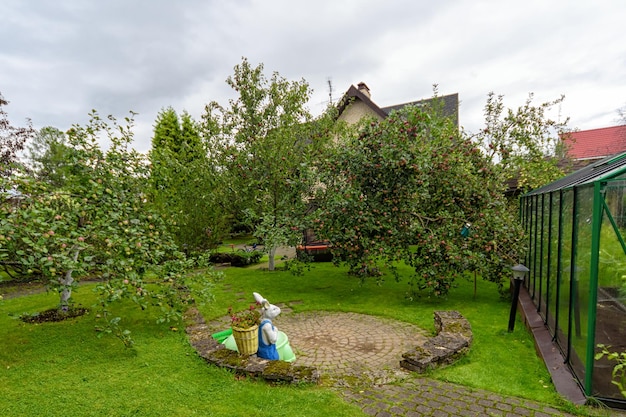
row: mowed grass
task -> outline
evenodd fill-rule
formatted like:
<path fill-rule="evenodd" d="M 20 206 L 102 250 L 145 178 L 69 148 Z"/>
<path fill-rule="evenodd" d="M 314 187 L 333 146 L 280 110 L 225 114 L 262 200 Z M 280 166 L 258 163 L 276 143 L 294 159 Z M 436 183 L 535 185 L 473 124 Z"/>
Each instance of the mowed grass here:
<path fill-rule="evenodd" d="M 56 306 L 57 296 L 43 293 L 2 301 L 0 309 L 0 416 L 79 416 L 238 416 L 261 415 L 284 416 L 353 416 L 364 415 L 360 410 L 343 402 L 335 392 L 324 387 L 271 385 L 264 382 L 238 378 L 230 372 L 207 365 L 189 345 L 182 329 L 172 329 L 168 324 L 156 325 L 156 315 L 142 313 L 133 305 L 122 306 L 126 326 L 130 328 L 136 343 L 134 349 L 128 350 L 114 337 L 97 338 L 94 329 L 97 320 L 93 314 L 59 323 L 25 324 L 16 318 L 20 314 L 40 311 Z M 508 395 L 526 398 L 560 407 L 568 406 L 555 391 L 547 371 L 535 352 L 531 336 L 519 321 L 513 333 L 507 332 L 510 303 L 500 298 L 495 285 L 478 279 L 475 296 L 473 279 L 462 280 L 446 299 L 421 298 L 411 301 L 405 297 L 409 285 L 389 278 L 379 287 L 373 279 L 362 283 L 356 278 L 348 276 L 345 269 L 325 263 L 316 265 L 300 277 L 285 271 L 267 271 L 257 266 L 223 269 L 224 276 L 214 287 L 215 301 L 198 307 L 207 320 L 225 315 L 229 305 L 241 310 L 254 301 L 252 291 L 259 292 L 274 303 L 286 303 L 297 312 L 322 310 L 355 312 L 386 317 L 412 323 L 434 332 L 433 315 L 434 310 L 457 310 L 470 321 L 475 339 L 469 353 L 455 364 L 430 372 L 429 377 Z M 76 301 L 87 307 L 95 302 L 94 296 L 86 284 L 75 295 Z M 280 328 L 280 315 L 275 324 Z"/>
<path fill-rule="evenodd" d="M 96 320 L 93 314 L 59 323 L 33 324 L 22 323 L 17 316 L 25 312 L 31 313 L 54 307 L 57 301 L 55 295 L 44 293 L 2 301 L 0 307 L 0 416 L 244 416 L 257 415 L 290 416 L 306 415 L 317 416 L 349 416 L 362 415 L 359 409 L 346 405 L 333 391 L 317 386 L 272 386 L 260 381 L 236 378 L 233 373 L 207 365 L 189 345 L 182 329 L 171 329 L 169 325 L 155 325 L 155 316 L 143 314 L 133 306 L 125 306 L 126 325 L 132 330 L 136 345 L 133 350 L 125 349 L 117 339 L 110 337 L 97 338 L 94 329 Z M 76 300 L 86 306 L 95 302 L 89 286 L 83 286 L 76 294 Z"/>
<path fill-rule="evenodd" d="M 549 374 L 544 364 L 536 354 L 532 337 L 521 322 L 517 321 L 514 333 L 507 332 L 511 301 L 500 298 L 495 284 L 478 279 L 475 295 L 473 275 L 459 282 L 445 299 L 422 297 L 411 301 L 406 296 L 409 286 L 406 279 L 398 283 L 390 276 L 379 287 L 373 278 L 362 283 L 358 278 L 347 276 L 345 268 L 337 268 L 328 263 L 318 263 L 302 276 L 295 276 L 286 271 L 266 271 L 254 266 L 243 268 L 230 268 L 224 271 L 224 280 L 217 286 L 215 302 L 200 308 L 207 319 L 223 316 L 231 304 L 236 310 L 245 308 L 254 301 L 252 292 L 257 291 L 274 303 L 286 303 L 296 312 L 320 310 L 354 312 L 391 318 L 417 325 L 434 333 L 433 312 L 437 310 L 457 310 L 471 322 L 474 338 L 473 344 L 468 354 L 453 365 L 430 372 L 430 377 L 472 387 L 558 405 L 564 403 L 551 382 Z M 403 272 L 407 278 L 411 271 L 406 268 Z M 280 316 L 274 321 L 280 329 Z M 246 301 L 238 302 L 243 297 Z"/>

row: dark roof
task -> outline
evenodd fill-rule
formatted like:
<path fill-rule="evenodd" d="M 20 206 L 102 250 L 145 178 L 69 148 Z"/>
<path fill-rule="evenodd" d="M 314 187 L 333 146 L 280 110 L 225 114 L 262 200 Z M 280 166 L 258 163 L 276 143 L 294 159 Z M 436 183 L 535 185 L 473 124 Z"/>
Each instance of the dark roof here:
<path fill-rule="evenodd" d="M 381 109 L 388 114 L 395 110 L 399 110 L 407 106 L 411 105 L 418 106 L 422 106 L 427 105 L 437 99 L 443 100 L 443 115 L 446 117 L 452 117 L 455 124 L 458 126 L 458 105 L 459 107 L 458 93 L 443 96 L 439 96 L 435 98 L 424 99 L 416 101 L 384 107 Z"/>
<path fill-rule="evenodd" d="M 353 85 L 352 84 L 340 101 L 338 107 L 338 113 L 341 114 L 352 101 L 357 98 L 363 102 L 382 118 L 386 118 L 388 115 L 388 113 L 384 111 L 378 106 L 366 95 Z"/>
<path fill-rule="evenodd" d="M 626 173 L 626 152 L 607 157 L 599 161 L 584 167 L 562 178 L 544 186 L 529 192 L 525 196 L 548 193 L 554 191 L 565 189 L 596 181 L 597 180 L 604 179 L 608 176 L 614 176 L 622 173 Z"/>
<path fill-rule="evenodd" d="M 384 107 L 380 107 L 373 102 L 369 97 L 352 84 L 340 101 L 338 107 L 338 113 L 341 114 L 354 99 L 359 99 L 384 120 L 393 110 L 399 110 L 409 105 L 423 106 L 432 102 L 436 99 L 443 100 L 443 115 L 446 117 L 452 117 L 456 126 L 458 126 L 458 93 L 433 98 L 425 99 Z"/>
<path fill-rule="evenodd" d="M 573 132 L 570 132 L 563 136 L 563 141 L 566 145 L 568 154 L 572 159 L 581 159 L 600 158 L 626 151 L 626 125 L 610 127 Z"/>

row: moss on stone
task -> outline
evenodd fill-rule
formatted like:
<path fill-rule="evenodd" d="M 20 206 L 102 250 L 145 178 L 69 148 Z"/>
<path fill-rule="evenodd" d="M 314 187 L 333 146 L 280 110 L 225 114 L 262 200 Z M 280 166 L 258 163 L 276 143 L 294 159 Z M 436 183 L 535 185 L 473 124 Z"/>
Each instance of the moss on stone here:
<path fill-rule="evenodd" d="M 241 356 L 236 352 L 232 350 L 226 349 L 221 349 L 212 353 L 210 359 L 216 364 L 225 366 L 241 368 L 245 368 L 247 362 L 247 358 Z"/>
<path fill-rule="evenodd" d="M 292 367 L 290 363 L 283 361 L 275 360 L 277 361 L 270 361 L 265 368 L 264 373 L 269 373 L 279 375 L 287 375 L 291 373 Z"/>
<path fill-rule="evenodd" d="M 266 366 L 262 374 L 267 379 L 285 381 L 308 382 L 315 382 L 317 379 L 314 374 L 316 369 L 304 366 L 293 366 L 291 363 L 283 361 L 271 361 Z"/>

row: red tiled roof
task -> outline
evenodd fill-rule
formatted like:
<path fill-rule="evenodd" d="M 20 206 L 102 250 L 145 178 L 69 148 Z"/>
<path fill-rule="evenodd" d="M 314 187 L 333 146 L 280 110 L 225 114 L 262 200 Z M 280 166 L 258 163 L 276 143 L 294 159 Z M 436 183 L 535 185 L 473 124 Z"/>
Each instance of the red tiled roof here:
<path fill-rule="evenodd" d="M 573 132 L 564 137 L 564 143 L 567 145 L 569 158 L 576 159 L 600 158 L 626 151 L 626 124 L 618 126 Z"/>

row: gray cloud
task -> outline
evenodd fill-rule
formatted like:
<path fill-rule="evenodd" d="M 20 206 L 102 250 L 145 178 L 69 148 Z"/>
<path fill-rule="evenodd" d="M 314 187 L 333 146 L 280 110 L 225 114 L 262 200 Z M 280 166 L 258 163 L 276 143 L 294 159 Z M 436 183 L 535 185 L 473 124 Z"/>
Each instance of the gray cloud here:
<path fill-rule="evenodd" d="M 64 129 L 75 123 L 85 123 L 90 109 L 122 117 L 130 110 L 137 111 L 136 147 L 143 151 L 149 149 L 152 125 L 160 109 L 170 106 L 199 118 L 205 103 L 214 100 L 224 103 L 233 95 L 224 82 L 244 55 L 254 64 L 263 63 L 268 74 L 275 71 L 290 79 L 306 79 L 315 91 L 309 106 L 313 112 L 321 112 L 328 100 L 327 77 L 332 77 L 335 100 L 352 84 L 365 81 L 372 90 L 374 101 L 383 106 L 430 96 L 435 82 L 442 94 L 458 92 L 461 100 L 461 124 L 473 132 L 481 126 L 484 101 L 489 90 L 505 96 L 505 105 L 520 106 L 531 91 L 540 102 L 567 95 L 560 113 L 571 116 L 571 126 L 585 129 L 614 125 L 617 109 L 626 103 L 626 53 L 620 18 L 626 11 L 626 4 L 619 0 L 496 2 L 485 0 L 451 0 L 438 2 L 351 0 L 338 2 L 333 0 L 303 1 L 274 0 L 214 1 L 117 0 L 102 2 L 81 0 L 35 1 L 4 0 L 0 5 L 3 23 L 0 27 L 0 90 L 11 103 L 7 110 L 15 124 L 29 116 L 37 127 L 51 125 Z"/>

